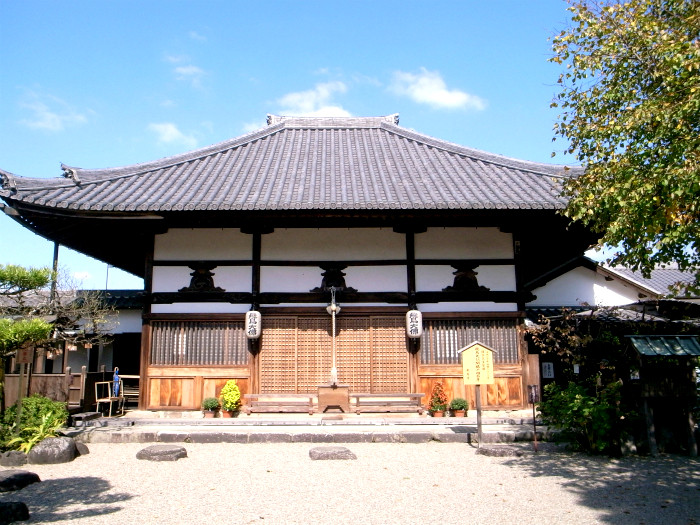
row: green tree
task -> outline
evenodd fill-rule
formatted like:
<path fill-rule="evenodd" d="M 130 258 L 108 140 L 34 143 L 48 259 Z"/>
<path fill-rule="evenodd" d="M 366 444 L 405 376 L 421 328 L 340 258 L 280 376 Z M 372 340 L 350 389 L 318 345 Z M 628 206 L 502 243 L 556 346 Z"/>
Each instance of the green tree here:
<path fill-rule="evenodd" d="M 638 0 L 597 2 L 570 0 L 571 24 L 553 39 L 554 56 L 550 60 L 565 67 L 559 78 L 560 92 L 551 106 L 561 109 L 555 128 L 555 140 L 559 136 L 567 140 L 566 153 L 575 155 L 584 168 L 584 174 L 567 182 L 565 192 L 571 198 L 566 215 L 590 226 L 600 233 L 600 244 L 621 247 L 611 262 L 640 270 L 647 275 L 656 266 L 676 262 L 679 268 L 696 274 L 695 290 L 700 284 L 700 4 L 697 0 Z"/>
<path fill-rule="evenodd" d="M 44 268 L 26 268 L 14 265 L 0 265 L 0 317 L 0 361 L 0 413 L 4 408 L 4 382 L 5 358 L 26 345 L 38 343 L 48 338 L 52 330 L 52 325 L 39 317 L 18 317 L 23 304 L 23 299 L 26 293 L 42 288 L 48 285 L 53 275 L 50 269 Z"/>

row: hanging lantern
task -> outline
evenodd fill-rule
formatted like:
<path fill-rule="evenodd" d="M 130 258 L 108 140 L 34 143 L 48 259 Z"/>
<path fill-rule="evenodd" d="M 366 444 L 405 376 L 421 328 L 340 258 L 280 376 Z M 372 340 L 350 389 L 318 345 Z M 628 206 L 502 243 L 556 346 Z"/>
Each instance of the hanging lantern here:
<path fill-rule="evenodd" d="M 412 339 L 416 339 L 421 337 L 423 332 L 422 313 L 418 310 L 409 310 L 406 314 L 406 333 L 408 337 Z"/>
<path fill-rule="evenodd" d="M 245 315 L 245 331 L 247 339 L 259 339 L 261 332 L 261 316 L 260 312 L 254 310 L 250 310 Z"/>

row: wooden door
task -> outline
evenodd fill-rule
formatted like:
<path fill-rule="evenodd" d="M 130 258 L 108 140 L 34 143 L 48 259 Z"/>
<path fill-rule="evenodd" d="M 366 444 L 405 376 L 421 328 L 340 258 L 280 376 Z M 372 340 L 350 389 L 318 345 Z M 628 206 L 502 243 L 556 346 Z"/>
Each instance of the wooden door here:
<path fill-rule="evenodd" d="M 331 370 L 333 341 L 331 331 L 331 320 L 329 316 L 294 316 L 296 317 L 264 318 L 260 358 L 260 389 L 262 393 L 316 393 L 318 385 L 328 384 Z M 408 355 L 402 317 L 369 316 L 361 317 L 339 316 L 336 321 L 336 362 L 339 383 L 350 385 L 352 392 L 408 392 Z"/>

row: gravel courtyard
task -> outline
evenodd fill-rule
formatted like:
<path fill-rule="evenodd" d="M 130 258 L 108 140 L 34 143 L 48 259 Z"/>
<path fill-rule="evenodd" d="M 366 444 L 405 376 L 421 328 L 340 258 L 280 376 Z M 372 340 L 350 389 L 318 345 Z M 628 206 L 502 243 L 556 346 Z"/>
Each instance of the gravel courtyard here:
<path fill-rule="evenodd" d="M 318 445 L 307 443 L 265 444 L 184 444 L 189 456 L 173 463 L 136 460 L 136 453 L 148 445 L 135 443 L 89 445 L 90 453 L 64 465 L 27 465 L 21 468 L 37 473 L 43 481 L 18 491 L 0 494 L 0 501 L 24 501 L 29 506 L 31 518 L 27 523 L 94 524 L 302 524 L 314 523 L 365 524 L 539 523 L 700 524 L 700 460 L 676 456 L 613 460 L 555 451 L 546 451 L 517 458 L 502 458 L 477 455 L 470 445 L 442 443 L 406 444 L 361 443 L 344 445 L 357 455 L 357 460 L 335 461 L 311 461 L 308 450 Z"/>

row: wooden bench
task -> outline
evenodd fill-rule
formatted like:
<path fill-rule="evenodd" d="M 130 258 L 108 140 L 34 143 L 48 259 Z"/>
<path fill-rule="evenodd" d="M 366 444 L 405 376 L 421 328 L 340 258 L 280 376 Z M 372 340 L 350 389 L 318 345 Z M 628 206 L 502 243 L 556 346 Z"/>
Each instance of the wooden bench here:
<path fill-rule="evenodd" d="M 349 395 L 354 402 L 356 413 L 359 414 L 363 411 L 370 412 L 411 412 L 416 411 L 421 415 L 424 410 L 421 401 L 425 394 L 421 393 L 378 393 L 374 394 L 358 393 Z"/>
<path fill-rule="evenodd" d="M 314 402 L 314 395 L 310 394 L 243 394 L 245 402 L 242 408 L 248 416 L 253 412 L 260 413 L 264 412 L 273 413 L 308 412 L 311 416 L 315 411 Z"/>

